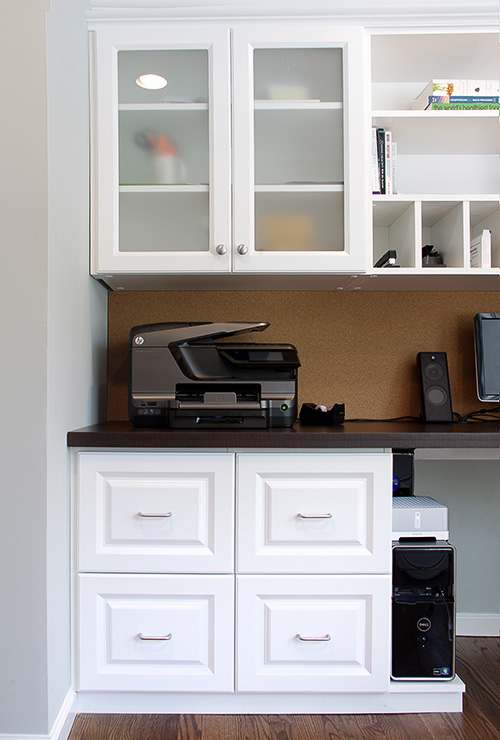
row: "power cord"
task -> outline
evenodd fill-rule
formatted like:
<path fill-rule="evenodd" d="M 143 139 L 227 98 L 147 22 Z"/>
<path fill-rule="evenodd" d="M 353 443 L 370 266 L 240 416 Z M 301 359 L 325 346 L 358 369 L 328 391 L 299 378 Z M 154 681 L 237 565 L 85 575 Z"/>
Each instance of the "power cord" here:
<path fill-rule="evenodd" d="M 409 420 L 418 421 L 423 421 L 421 417 L 409 416 L 403 416 L 399 417 L 391 418 L 373 419 L 363 418 L 347 419 L 344 421 L 355 422 L 380 422 L 403 421 Z"/>
<path fill-rule="evenodd" d="M 462 416 L 455 412 L 454 415 L 459 423 L 494 421 L 500 421 L 500 406 L 490 409 L 483 409 L 469 413 L 463 416 Z"/>
<path fill-rule="evenodd" d="M 492 409 L 483 409 L 463 415 L 453 412 L 453 416 L 458 423 L 472 423 L 494 421 L 500 421 L 500 406 Z M 401 417 L 374 419 L 365 418 L 345 419 L 346 422 L 389 422 L 406 421 L 410 420 L 425 423 L 425 421 L 422 417 L 410 416 L 401 416 Z"/>

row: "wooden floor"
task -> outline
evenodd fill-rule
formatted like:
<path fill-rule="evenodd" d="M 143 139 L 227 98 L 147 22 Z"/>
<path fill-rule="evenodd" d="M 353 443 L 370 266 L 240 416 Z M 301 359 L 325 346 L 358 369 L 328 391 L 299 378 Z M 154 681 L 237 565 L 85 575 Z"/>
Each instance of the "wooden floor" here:
<path fill-rule="evenodd" d="M 500 740 L 500 638 L 459 637 L 457 641 L 457 672 L 467 686 L 463 713 L 404 715 L 151 715 L 100 715 L 80 714 L 76 718 L 68 740 L 348 740 L 374 740 L 381 738 L 396 740 Z"/>

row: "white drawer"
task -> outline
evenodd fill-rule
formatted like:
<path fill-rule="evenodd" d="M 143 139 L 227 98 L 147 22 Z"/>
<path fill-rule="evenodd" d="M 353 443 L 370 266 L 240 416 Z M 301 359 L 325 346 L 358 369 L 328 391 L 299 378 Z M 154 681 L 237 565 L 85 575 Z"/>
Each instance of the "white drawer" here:
<path fill-rule="evenodd" d="M 390 622 L 390 576 L 243 576 L 237 576 L 238 634 L 237 690 L 241 692 L 354 692 L 358 691 L 377 692 L 387 691 L 389 686 Z"/>
<path fill-rule="evenodd" d="M 237 572 L 335 573 L 390 572 L 392 461 L 390 453 L 357 454 L 244 454 L 237 455 L 238 524 L 237 535 L 238 553 Z"/>
<path fill-rule="evenodd" d="M 233 568 L 234 536 L 234 458 L 233 454 L 161 453 L 79 453 L 78 458 L 78 571 L 162 572 L 231 572 Z"/>
<path fill-rule="evenodd" d="M 151 691 L 191 692 L 195 691 L 230 692 L 234 690 L 233 648 L 234 580 L 231 576 L 92 575 L 78 575 L 79 646 L 78 683 L 80 690 Z"/>

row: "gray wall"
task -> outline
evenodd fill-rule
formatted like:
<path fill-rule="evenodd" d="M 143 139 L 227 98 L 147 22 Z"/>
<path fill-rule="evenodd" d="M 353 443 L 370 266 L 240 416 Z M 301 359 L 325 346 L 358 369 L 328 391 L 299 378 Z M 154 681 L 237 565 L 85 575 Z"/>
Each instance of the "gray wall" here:
<path fill-rule="evenodd" d="M 473 614 L 499 614 L 500 610 L 500 543 L 498 534 L 500 521 L 500 464 L 498 460 L 457 459 L 453 460 L 417 460 L 415 466 L 415 495 L 430 496 L 448 507 L 450 532 L 450 542 L 457 548 L 457 611 Z"/>
<path fill-rule="evenodd" d="M 0 456 L 0 495 L 3 503 L 0 521 L 0 583 L 2 598 L 0 617 L 0 734 L 48 734 L 70 687 L 69 552 L 69 470 L 65 436 L 68 429 L 98 420 L 99 387 L 104 385 L 106 294 L 88 275 L 88 109 L 86 7 L 84 0 L 51 0 L 26 0 L 11 4 L 2 14 L 0 56 L 4 73 L 1 79 L 1 129 L 0 228 L 2 263 L 0 297 L 3 332 L 0 384 L 3 393 Z"/>

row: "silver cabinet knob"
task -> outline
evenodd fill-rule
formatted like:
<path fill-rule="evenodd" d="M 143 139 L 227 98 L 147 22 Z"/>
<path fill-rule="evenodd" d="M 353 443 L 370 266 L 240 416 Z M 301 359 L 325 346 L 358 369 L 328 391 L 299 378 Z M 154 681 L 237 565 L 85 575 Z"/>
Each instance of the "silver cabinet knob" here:
<path fill-rule="evenodd" d="M 227 248 L 224 244 L 220 244 L 218 245 L 217 245 L 215 250 L 217 254 L 221 255 L 225 255 L 227 252 Z"/>
<path fill-rule="evenodd" d="M 237 252 L 241 255 L 244 255 L 248 253 L 248 246 L 244 244 L 240 244 L 237 248 Z"/>

